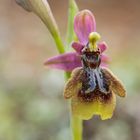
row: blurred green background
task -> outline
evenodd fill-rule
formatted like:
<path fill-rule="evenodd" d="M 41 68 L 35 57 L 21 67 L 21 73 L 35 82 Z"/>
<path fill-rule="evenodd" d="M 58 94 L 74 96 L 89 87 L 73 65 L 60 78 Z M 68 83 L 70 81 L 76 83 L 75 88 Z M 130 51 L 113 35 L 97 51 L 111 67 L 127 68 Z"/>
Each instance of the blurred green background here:
<path fill-rule="evenodd" d="M 62 92 L 63 92 L 64 80 L 63 72 L 58 70 L 47 69 L 43 64 L 44 60 L 59 53 L 55 50 L 55 45 L 51 36 L 45 26 L 38 17 L 31 13 L 24 11 L 21 7 L 17 6 L 14 0 L 0 0 L 0 140 L 71 140 L 69 124 L 69 113 L 67 101 L 63 99 Z M 117 97 L 117 106 L 112 120 L 102 121 L 97 117 L 84 122 L 84 140 L 140 140 L 140 78 L 140 28 L 140 0 L 77 0 L 77 3 L 80 9 L 89 9 L 94 13 L 97 24 L 97 31 L 102 35 L 102 40 L 106 41 L 109 47 L 106 52 L 111 59 L 110 68 L 123 82 L 127 90 L 127 98 L 124 99 Z M 65 39 L 67 23 L 67 18 L 68 0 L 48 0 L 60 29 L 63 39 Z"/>

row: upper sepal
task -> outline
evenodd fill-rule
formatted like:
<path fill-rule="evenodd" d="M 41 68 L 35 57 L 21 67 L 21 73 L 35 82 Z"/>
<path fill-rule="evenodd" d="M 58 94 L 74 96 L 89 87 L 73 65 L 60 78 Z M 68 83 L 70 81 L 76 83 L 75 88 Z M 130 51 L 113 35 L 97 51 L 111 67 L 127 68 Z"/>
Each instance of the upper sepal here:
<path fill-rule="evenodd" d="M 74 30 L 80 42 L 81 43 L 85 45 L 88 43 L 88 38 L 90 33 L 96 31 L 96 24 L 94 16 L 89 10 L 85 10 L 78 12 L 74 19 Z"/>

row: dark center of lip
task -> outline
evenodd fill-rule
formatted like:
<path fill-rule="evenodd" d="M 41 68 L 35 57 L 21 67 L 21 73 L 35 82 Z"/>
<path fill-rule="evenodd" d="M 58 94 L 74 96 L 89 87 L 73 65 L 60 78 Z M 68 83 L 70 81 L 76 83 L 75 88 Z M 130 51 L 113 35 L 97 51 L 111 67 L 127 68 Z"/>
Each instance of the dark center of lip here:
<path fill-rule="evenodd" d="M 79 97 L 81 101 L 89 102 L 93 102 L 94 100 L 97 101 L 95 100 L 100 100 L 101 102 L 106 103 L 109 101 L 110 101 L 110 99 L 112 96 L 112 92 L 110 92 L 107 94 L 105 94 L 98 89 L 95 89 L 94 91 L 87 94 L 83 93 L 82 90 L 79 91 L 78 96 Z"/>
<path fill-rule="evenodd" d="M 110 84 L 111 84 L 109 80 L 110 79 L 107 79 L 102 71 L 103 70 L 99 68 L 97 69 L 93 69 L 95 70 L 88 68 L 84 68 L 82 79 L 82 89 L 79 91 L 78 96 L 83 100 L 89 102 L 89 101 L 93 101 L 94 99 L 101 98 L 99 99 L 104 100 L 108 101 L 106 100 L 111 96 L 110 93 L 111 95 Z"/>

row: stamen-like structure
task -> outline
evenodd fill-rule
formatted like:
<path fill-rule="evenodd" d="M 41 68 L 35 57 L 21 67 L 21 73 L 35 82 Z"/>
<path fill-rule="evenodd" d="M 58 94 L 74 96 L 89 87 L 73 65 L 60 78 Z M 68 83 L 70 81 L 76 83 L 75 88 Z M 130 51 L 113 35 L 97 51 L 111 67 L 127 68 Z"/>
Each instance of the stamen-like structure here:
<path fill-rule="evenodd" d="M 97 51 L 98 50 L 97 43 L 97 42 L 100 38 L 100 34 L 96 32 L 91 32 L 89 35 L 89 46 L 88 44 L 90 51 Z"/>

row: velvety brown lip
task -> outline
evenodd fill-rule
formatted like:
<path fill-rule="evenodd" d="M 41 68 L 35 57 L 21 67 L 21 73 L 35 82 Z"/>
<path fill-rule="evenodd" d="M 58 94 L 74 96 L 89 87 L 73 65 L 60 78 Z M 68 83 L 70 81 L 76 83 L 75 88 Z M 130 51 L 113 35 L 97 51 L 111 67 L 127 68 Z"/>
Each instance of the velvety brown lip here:
<path fill-rule="evenodd" d="M 102 102 L 105 103 L 109 102 L 112 96 L 112 92 L 110 92 L 107 94 L 106 94 L 102 92 L 98 90 L 100 89 L 95 89 L 94 92 L 88 93 L 84 93 L 80 90 L 78 94 L 78 98 L 83 101 L 88 102 L 93 102 L 93 101 L 98 99 Z"/>

